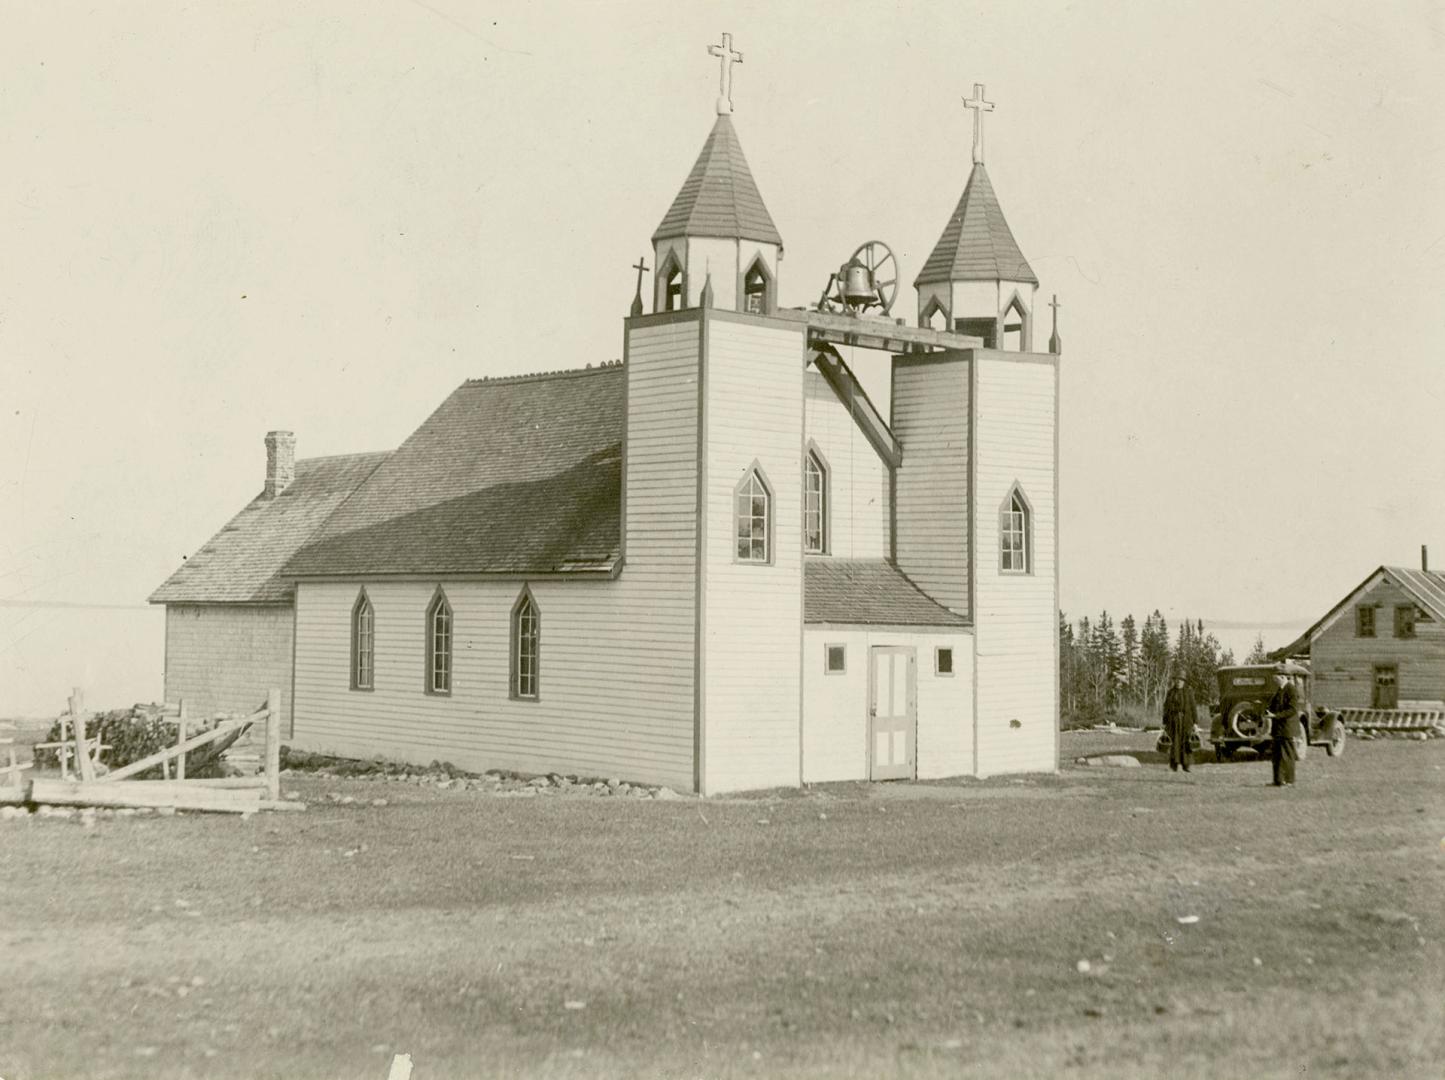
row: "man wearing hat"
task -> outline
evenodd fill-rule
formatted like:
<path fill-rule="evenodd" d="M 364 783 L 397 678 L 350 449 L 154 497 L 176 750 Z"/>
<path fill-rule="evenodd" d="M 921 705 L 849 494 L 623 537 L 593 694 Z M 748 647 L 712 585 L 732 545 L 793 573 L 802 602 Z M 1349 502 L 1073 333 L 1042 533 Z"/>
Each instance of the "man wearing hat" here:
<path fill-rule="evenodd" d="M 1181 766 L 1186 773 L 1190 771 L 1191 763 L 1190 742 L 1197 718 L 1195 699 L 1180 669 L 1176 667 L 1172 685 L 1166 696 L 1163 713 L 1163 727 L 1170 740 L 1169 749 L 1171 771 L 1178 771 Z"/>
<path fill-rule="evenodd" d="M 1276 690 L 1268 705 L 1268 711 L 1271 721 L 1273 786 L 1292 786 L 1295 781 L 1295 769 L 1298 758 L 1297 740 L 1303 733 L 1300 717 L 1299 694 L 1292 676 L 1280 671 L 1276 676 Z"/>

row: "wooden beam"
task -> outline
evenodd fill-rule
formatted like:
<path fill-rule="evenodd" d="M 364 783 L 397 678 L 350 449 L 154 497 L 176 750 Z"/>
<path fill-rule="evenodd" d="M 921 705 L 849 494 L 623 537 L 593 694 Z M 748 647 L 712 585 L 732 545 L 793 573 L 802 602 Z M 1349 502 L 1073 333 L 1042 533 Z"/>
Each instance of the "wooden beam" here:
<path fill-rule="evenodd" d="M 83 689 L 76 686 L 69 701 L 78 773 L 83 781 L 94 781 L 96 777 L 93 758 L 86 744 L 86 720 L 84 714 Z"/>
<path fill-rule="evenodd" d="M 114 784 L 103 782 L 80 782 L 38 778 L 31 783 L 30 800 L 40 804 L 134 808 L 146 807 L 238 813 L 248 813 L 261 809 L 260 791 L 238 791 L 197 788 L 173 784 L 165 791 L 152 784 Z"/>
<path fill-rule="evenodd" d="M 97 782 L 102 783 L 115 782 L 148 770 L 170 760 L 180 751 L 189 751 L 216 740 L 236 729 L 237 724 L 226 722 L 222 722 L 212 729 L 194 737 L 175 747 L 168 748 L 113 771 L 100 778 Z"/>
<path fill-rule="evenodd" d="M 266 706 L 265 747 L 265 759 L 264 772 L 267 796 L 271 800 L 280 800 L 279 764 L 280 744 L 280 718 L 281 692 L 279 688 L 272 688 L 268 690 Z"/>
<path fill-rule="evenodd" d="M 187 700 L 183 696 L 179 702 L 178 731 L 177 743 L 181 748 L 176 757 L 176 779 L 183 782 L 186 777 L 186 758 L 183 746 L 187 738 L 188 716 Z"/>

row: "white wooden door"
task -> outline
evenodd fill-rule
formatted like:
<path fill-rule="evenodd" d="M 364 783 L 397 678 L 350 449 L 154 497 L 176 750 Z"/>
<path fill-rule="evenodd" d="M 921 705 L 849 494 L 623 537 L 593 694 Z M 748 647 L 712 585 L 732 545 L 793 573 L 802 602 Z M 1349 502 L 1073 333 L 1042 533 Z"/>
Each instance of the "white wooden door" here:
<path fill-rule="evenodd" d="M 910 779 L 915 775 L 916 704 L 916 671 L 915 654 L 913 648 L 893 646 L 875 646 L 870 650 L 869 711 L 869 776 L 871 780 Z"/>

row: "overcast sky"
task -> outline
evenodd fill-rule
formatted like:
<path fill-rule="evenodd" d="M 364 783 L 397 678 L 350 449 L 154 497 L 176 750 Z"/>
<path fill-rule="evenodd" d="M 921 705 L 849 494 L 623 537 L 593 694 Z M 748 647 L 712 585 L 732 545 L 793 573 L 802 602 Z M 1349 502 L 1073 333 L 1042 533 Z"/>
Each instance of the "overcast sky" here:
<path fill-rule="evenodd" d="M 267 429 L 294 429 L 302 457 L 395 447 L 463 378 L 575 366 L 619 357 L 636 262 L 713 124 L 718 68 L 704 50 L 727 29 L 746 59 L 735 71 L 736 128 L 786 248 L 779 290 L 787 306 L 814 302 L 829 273 L 863 240 L 887 241 L 910 282 L 942 229 L 969 173 L 971 128 L 959 97 L 988 85 L 988 170 L 1021 248 L 1063 312 L 1062 600 L 1069 614 L 1150 610 L 1301 629 L 1380 563 L 1417 565 L 1422 542 L 1445 564 L 1445 11 L 1438 3 L 1162 3 L 581 5 L 426 2 L 190 4 L 0 4 L 0 676 L 0 712 L 54 709 L 76 682 L 101 706 L 161 693 L 162 617 L 134 606 L 260 489 Z M 910 288 L 894 314 L 914 315 Z"/>

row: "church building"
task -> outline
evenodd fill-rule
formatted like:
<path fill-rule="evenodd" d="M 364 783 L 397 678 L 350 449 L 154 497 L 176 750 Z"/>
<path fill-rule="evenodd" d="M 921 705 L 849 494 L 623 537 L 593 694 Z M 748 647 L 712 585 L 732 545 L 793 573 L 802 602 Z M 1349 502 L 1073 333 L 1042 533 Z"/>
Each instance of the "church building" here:
<path fill-rule="evenodd" d="M 267 490 L 151 598 L 168 606 L 166 698 L 184 696 L 219 667 L 245 673 L 248 655 L 204 629 L 265 608 L 271 667 L 253 673 L 238 708 L 273 686 L 284 630 L 290 742 L 301 749 L 347 756 L 628 779 L 706 794 L 826 781 L 925 778 L 1052 770 L 1058 767 L 1058 330 L 1047 352 L 1033 352 L 1036 276 L 1013 238 L 982 160 L 983 87 L 974 87 L 974 162 L 960 198 L 916 280 L 916 320 L 892 317 L 892 256 L 867 245 L 841 268 L 824 299 L 810 308 L 781 306 L 784 240 L 753 178 L 732 117 L 731 67 L 742 59 L 724 34 L 717 115 L 695 163 L 651 238 L 655 271 L 648 303 L 639 280 L 618 363 L 464 382 L 392 453 L 296 463 L 287 433 L 273 433 Z M 867 350 L 890 368 L 888 403 L 877 408 L 847 360 Z M 180 640 L 212 662 L 174 667 Z"/>

